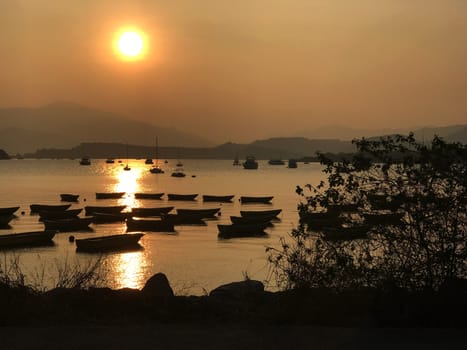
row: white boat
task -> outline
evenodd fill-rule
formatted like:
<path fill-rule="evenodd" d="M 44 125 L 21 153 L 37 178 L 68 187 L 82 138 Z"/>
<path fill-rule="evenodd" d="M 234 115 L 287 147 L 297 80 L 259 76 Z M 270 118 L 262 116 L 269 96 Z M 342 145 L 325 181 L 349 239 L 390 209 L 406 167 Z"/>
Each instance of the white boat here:
<path fill-rule="evenodd" d="M 151 173 L 154 174 L 163 174 L 164 172 L 164 171 L 158 164 L 158 139 L 156 136 L 156 152 L 155 154 L 156 158 L 156 162 L 155 166 L 153 166 L 150 170 Z"/>
<path fill-rule="evenodd" d="M 254 156 L 247 156 L 246 160 L 243 164 L 244 169 L 258 169 L 258 163 L 255 158 Z"/>

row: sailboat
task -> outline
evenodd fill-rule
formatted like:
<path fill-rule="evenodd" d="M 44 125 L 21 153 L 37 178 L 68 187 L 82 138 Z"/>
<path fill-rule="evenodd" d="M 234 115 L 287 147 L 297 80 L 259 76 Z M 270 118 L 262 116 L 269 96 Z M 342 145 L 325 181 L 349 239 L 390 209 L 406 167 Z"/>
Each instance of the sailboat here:
<path fill-rule="evenodd" d="M 131 169 L 128 164 L 128 143 L 126 146 L 126 156 L 127 160 L 126 164 L 124 168 L 124 171 L 130 171 Z"/>
<path fill-rule="evenodd" d="M 150 170 L 151 173 L 156 174 L 163 174 L 164 172 L 162 168 L 158 165 L 158 139 L 156 136 L 156 152 L 155 154 L 156 158 L 156 162 L 155 166 L 153 166 Z"/>

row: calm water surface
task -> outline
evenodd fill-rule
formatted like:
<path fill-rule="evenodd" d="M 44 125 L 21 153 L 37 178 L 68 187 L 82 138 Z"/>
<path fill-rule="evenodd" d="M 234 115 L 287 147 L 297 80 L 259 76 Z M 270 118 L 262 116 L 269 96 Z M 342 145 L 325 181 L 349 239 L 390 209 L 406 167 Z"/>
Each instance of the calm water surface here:
<path fill-rule="evenodd" d="M 107 254 L 109 272 L 107 277 L 110 288 L 141 288 L 149 277 L 156 272 L 164 272 L 168 277 L 176 293 L 201 294 L 221 284 L 243 279 L 245 272 L 250 278 L 265 280 L 268 270 L 265 247 L 278 244 L 280 236 L 286 236 L 297 223 L 297 205 L 299 198 L 295 193 L 296 186 L 311 183 L 317 184 L 322 177 L 320 165 L 315 163 L 306 164 L 300 163 L 298 169 L 289 169 L 285 166 L 269 166 L 266 161 L 260 161 L 259 170 L 245 170 L 239 166 L 232 166 L 232 161 L 216 160 L 182 160 L 187 178 L 174 178 L 169 175 L 177 163 L 172 160 L 162 165 L 166 174 L 150 174 L 143 160 L 130 160 L 131 171 L 123 171 L 121 164 L 106 164 L 104 160 L 92 160 L 92 166 L 80 166 L 77 160 L 26 160 L 0 161 L 0 207 L 21 206 L 9 229 L 0 230 L 0 234 L 38 230 L 43 230 L 43 225 L 38 220 L 38 216 L 30 214 L 29 204 L 60 204 L 59 193 L 72 193 L 81 195 L 79 203 L 72 204 L 72 208 L 79 208 L 88 205 L 109 205 L 124 204 L 130 207 L 176 206 L 174 208 L 208 208 L 221 207 L 221 216 L 215 220 L 207 221 L 207 226 L 176 226 L 176 234 L 158 233 L 148 233 L 139 241 L 143 249 L 139 251 Z M 45 281 L 49 281 L 56 272 L 55 266 L 63 266 L 64 262 L 83 265 L 96 258 L 96 254 L 76 253 L 74 244 L 68 241 L 69 233 L 58 233 L 54 238 L 54 246 L 19 249 L 2 253 L 2 259 L 8 259 L 13 255 L 18 256 L 22 267 L 30 277 L 46 271 Z M 218 239 L 217 224 L 229 224 L 231 215 L 239 215 L 240 210 L 259 210 L 282 208 L 281 220 L 272 228 L 267 228 L 267 238 L 239 238 L 226 240 Z M 161 200 L 135 200 L 134 192 L 157 192 L 187 194 L 199 193 L 199 200 L 191 202 Z M 99 235 L 122 233 L 126 231 L 125 223 L 99 225 L 91 224 L 92 232 L 72 232 L 76 238 L 94 237 Z M 238 198 L 242 195 L 274 195 L 273 205 L 239 203 Z M 203 203 L 201 199 L 202 194 L 221 195 L 235 195 L 233 203 Z M 115 192 L 126 192 L 126 196 L 118 200 L 95 200 L 95 192 Z"/>

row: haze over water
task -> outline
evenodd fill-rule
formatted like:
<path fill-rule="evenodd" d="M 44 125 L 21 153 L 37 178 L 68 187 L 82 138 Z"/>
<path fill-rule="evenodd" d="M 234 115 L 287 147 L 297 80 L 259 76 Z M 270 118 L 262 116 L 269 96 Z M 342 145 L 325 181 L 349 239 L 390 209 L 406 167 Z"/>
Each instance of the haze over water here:
<path fill-rule="evenodd" d="M 241 167 L 232 166 L 232 161 L 206 160 L 183 160 L 187 178 L 171 178 L 170 173 L 175 166 L 176 160 L 161 165 L 167 170 L 165 174 L 150 174 L 143 160 L 129 160 L 131 171 L 125 172 L 119 164 L 106 164 L 104 160 L 92 160 L 92 166 L 80 166 L 77 160 L 35 160 L 27 159 L 0 162 L 0 181 L 2 188 L 0 207 L 21 206 L 17 218 L 11 222 L 12 229 L 1 230 L 0 234 L 25 231 L 42 230 L 44 225 L 38 221 L 38 215 L 30 215 L 29 205 L 34 203 L 47 204 L 60 204 L 59 193 L 75 193 L 80 195 L 80 203 L 72 204 L 72 208 L 81 208 L 87 205 L 109 205 L 124 204 L 130 207 L 145 207 L 174 206 L 178 208 L 221 208 L 221 215 L 218 219 L 207 221 L 207 226 L 176 226 L 176 234 L 148 232 L 140 242 L 144 249 L 139 251 L 108 254 L 107 261 L 109 288 L 141 288 L 149 277 L 156 272 L 165 272 L 177 293 L 202 294 L 221 284 L 243 279 L 245 272 L 251 278 L 262 280 L 266 278 L 268 271 L 265 249 L 265 245 L 278 245 L 280 236 L 286 236 L 298 222 L 297 207 L 299 198 L 295 193 L 295 185 L 317 184 L 322 177 L 320 165 L 315 163 L 307 164 L 299 163 L 298 169 L 289 169 L 285 166 L 272 166 L 261 160 L 259 170 L 245 170 Z M 54 237 L 55 246 L 18 249 L 13 251 L 6 251 L 7 256 L 19 255 L 21 264 L 31 275 L 47 266 L 48 275 L 53 275 L 57 267 L 65 262 L 84 264 L 98 255 L 76 253 L 74 244 L 67 241 L 71 234 L 77 238 L 92 237 L 105 234 L 125 233 L 126 227 L 124 223 L 109 224 L 91 225 L 93 232 L 59 233 Z M 230 224 L 230 215 L 239 215 L 240 210 L 258 210 L 282 208 L 281 221 L 266 230 L 268 236 L 264 238 L 239 238 L 220 240 L 217 236 L 217 224 Z M 198 201 L 168 201 L 164 195 L 163 200 L 134 200 L 134 192 L 199 193 Z M 238 198 L 242 195 L 274 195 L 273 205 L 257 204 L 240 204 Z M 201 194 L 222 195 L 235 194 L 234 203 L 202 203 Z M 95 192 L 118 192 L 128 193 L 124 198 L 117 200 L 95 200 Z"/>

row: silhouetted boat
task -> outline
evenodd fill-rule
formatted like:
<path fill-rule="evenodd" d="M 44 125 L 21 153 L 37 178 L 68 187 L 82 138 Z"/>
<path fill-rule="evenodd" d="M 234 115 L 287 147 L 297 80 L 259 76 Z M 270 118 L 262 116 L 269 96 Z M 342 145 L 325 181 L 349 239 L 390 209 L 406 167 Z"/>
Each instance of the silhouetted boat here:
<path fill-rule="evenodd" d="M 149 165 L 154 163 L 153 160 L 154 159 L 148 158 L 145 160 L 145 164 Z"/>
<path fill-rule="evenodd" d="M 283 209 L 274 209 L 273 210 L 269 210 L 249 211 L 240 211 L 241 216 L 246 217 L 257 216 L 255 217 L 266 216 L 272 216 L 272 215 L 276 216 L 280 214 L 282 210 Z"/>
<path fill-rule="evenodd" d="M 118 192 L 100 193 L 99 192 L 94 195 L 96 195 L 96 199 L 117 199 L 123 197 L 125 194 L 125 192 Z"/>
<path fill-rule="evenodd" d="M 136 199 L 155 199 L 160 200 L 164 193 L 135 193 L 134 195 Z"/>
<path fill-rule="evenodd" d="M 83 208 L 80 208 L 76 209 L 72 209 L 61 211 L 40 211 L 38 212 L 41 220 L 60 219 L 77 217 L 81 212 Z"/>
<path fill-rule="evenodd" d="M 36 204 L 31 204 L 30 207 L 31 212 L 36 213 L 42 211 L 64 211 L 70 208 L 71 204 L 56 205 Z"/>
<path fill-rule="evenodd" d="M 44 225 L 46 230 L 57 230 L 63 232 L 83 230 L 89 229 L 89 225 L 92 223 L 93 217 L 87 217 L 85 218 L 69 218 L 53 220 L 43 220 Z"/>
<path fill-rule="evenodd" d="M 251 216 L 245 216 L 247 217 L 239 216 L 230 216 L 230 218 L 233 224 L 268 224 L 272 225 L 271 221 L 276 218 L 276 215 L 272 214 L 272 215 Z"/>
<path fill-rule="evenodd" d="M 297 165 L 297 161 L 294 159 L 289 159 L 288 164 L 288 168 L 295 168 L 299 167 Z"/>
<path fill-rule="evenodd" d="M 266 222 L 261 224 L 243 224 L 221 225 L 217 225 L 219 233 L 218 236 L 222 238 L 247 237 L 252 236 L 263 236 L 267 234 L 264 231 L 268 225 Z"/>
<path fill-rule="evenodd" d="M 153 216 L 160 216 L 164 214 L 166 214 L 173 210 L 174 209 L 173 205 L 168 207 L 158 207 L 146 208 L 144 207 L 132 208 L 131 212 L 132 216 L 142 217 Z"/>
<path fill-rule="evenodd" d="M 151 173 L 154 174 L 163 174 L 165 173 L 163 169 L 160 167 L 156 165 L 157 166 L 153 166 L 150 170 Z"/>
<path fill-rule="evenodd" d="M 234 159 L 233 164 L 235 166 L 240 166 L 241 164 L 237 155 Z"/>
<path fill-rule="evenodd" d="M 6 207 L 0 208 L 0 216 L 4 216 L 13 215 L 20 207 L 18 206 L 16 207 Z"/>
<path fill-rule="evenodd" d="M 281 159 L 270 159 L 268 162 L 269 165 L 285 165 L 285 162 Z"/>
<path fill-rule="evenodd" d="M 77 251 L 100 252 L 105 251 L 130 249 L 140 247 L 138 243 L 139 241 L 144 235 L 143 233 L 133 233 L 129 234 L 122 234 L 103 236 L 81 239 L 76 239 L 75 242 L 77 247 Z"/>
<path fill-rule="evenodd" d="M 244 169 L 258 169 L 258 163 L 255 158 L 256 157 L 251 156 L 247 156 L 246 160 L 243 164 Z"/>
<path fill-rule="evenodd" d="M 85 158 L 81 158 L 81 160 L 79 162 L 80 165 L 84 165 L 86 166 L 91 165 L 91 161 L 90 158 L 84 157 Z"/>
<path fill-rule="evenodd" d="M 108 158 L 106 161 L 107 164 L 114 164 L 115 162 L 116 161 L 112 158 Z"/>
<path fill-rule="evenodd" d="M 127 227 L 127 231 L 143 231 L 166 232 L 173 232 L 175 231 L 173 223 L 167 220 L 163 219 L 136 219 L 129 217 L 126 222 Z"/>
<path fill-rule="evenodd" d="M 8 234 L 4 235 L 0 235 L 0 248 L 37 245 L 44 244 L 50 244 L 56 232 L 55 230 L 47 230 L 43 231 L 36 231 L 17 233 Z"/>
<path fill-rule="evenodd" d="M 10 221 L 16 217 L 13 215 L 1 215 L 0 218 L 0 227 L 4 228 L 8 228 L 9 226 Z"/>
<path fill-rule="evenodd" d="M 173 177 L 177 177 L 181 178 L 186 176 L 186 174 L 184 172 L 183 168 L 179 167 L 177 167 L 171 175 Z"/>
<path fill-rule="evenodd" d="M 171 200 L 187 200 L 191 201 L 195 200 L 198 195 L 199 194 L 170 194 L 169 192 L 168 197 L 168 199 Z"/>
<path fill-rule="evenodd" d="M 191 214 L 167 214 L 163 216 L 164 220 L 166 220 L 170 222 L 174 225 L 206 225 L 205 221 L 203 219 L 203 215 L 201 214 L 197 214 L 193 213 Z"/>
<path fill-rule="evenodd" d="M 240 202 L 243 203 L 259 203 L 268 204 L 273 198 L 273 196 L 259 196 L 254 197 L 250 196 L 241 196 L 240 198 Z"/>
<path fill-rule="evenodd" d="M 70 202 L 78 202 L 79 195 L 75 194 L 63 193 L 65 194 L 60 194 L 61 201 Z"/>
<path fill-rule="evenodd" d="M 177 214 L 182 215 L 197 215 L 201 217 L 202 218 L 210 218 L 215 217 L 215 216 L 220 210 L 220 208 L 211 208 L 209 209 L 178 209 L 176 210 Z"/>
<path fill-rule="evenodd" d="M 223 196 L 213 195 L 203 195 L 202 198 L 204 202 L 231 202 L 234 197 L 234 195 L 227 195 Z"/>
<path fill-rule="evenodd" d="M 359 226 L 345 227 L 328 227 L 323 229 L 322 232 L 323 238 L 330 241 L 343 241 L 360 239 L 364 239 L 368 237 L 368 234 L 371 229 L 371 226 L 365 225 L 357 225 Z"/>
<path fill-rule="evenodd" d="M 114 213 L 110 213 L 94 212 L 92 215 L 92 222 L 95 224 L 111 223 L 118 222 L 124 222 L 127 218 L 131 216 L 131 213 L 126 212 Z"/>
<path fill-rule="evenodd" d="M 95 213 L 119 213 L 124 209 L 127 207 L 124 205 L 118 205 L 116 206 L 86 206 L 84 207 L 86 216 L 90 216 L 94 214 Z"/>

